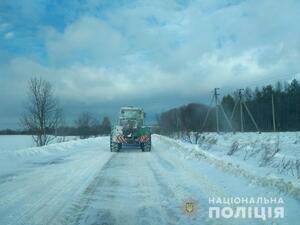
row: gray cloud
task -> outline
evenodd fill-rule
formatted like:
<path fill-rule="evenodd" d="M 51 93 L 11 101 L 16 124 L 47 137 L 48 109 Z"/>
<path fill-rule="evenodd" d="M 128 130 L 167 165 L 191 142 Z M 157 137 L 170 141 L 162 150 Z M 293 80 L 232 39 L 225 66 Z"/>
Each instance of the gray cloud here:
<path fill-rule="evenodd" d="M 4 51 L 0 53 L 0 58 L 6 59 L 0 65 L 0 87 L 3 93 L 0 97 L 2 119 L 0 127 L 13 122 L 21 111 L 27 80 L 33 76 L 41 76 L 53 83 L 67 114 L 74 119 L 80 111 L 92 111 L 96 113 L 113 115 L 121 105 L 141 105 L 148 109 L 153 118 L 155 113 L 173 106 L 194 101 L 207 102 L 212 88 L 219 87 L 225 91 L 250 84 L 260 84 L 289 73 L 288 79 L 299 73 L 300 47 L 299 39 L 300 29 L 297 23 L 300 19 L 300 3 L 292 0 L 283 2 L 267 0 L 237 1 L 185 1 L 171 1 L 135 1 L 125 4 L 106 6 L 104 2 L 88 1 L 80 8 L 80 4 L 74 4 L 63 28 L 45 23 L 38 24 L 38 18 L 48 16 L 44 9 L 34 20 L 36 24 L 36 42 L 25 43 L 25 46 L 33 46 L 34 51 L 26 49 L 19 53 L 4 47 L 22 39 L 20 31 L 14 27 L 14 21 L 0 21 L 0 32 L 14 32 L 10 40 L 2 43 Z M 22 9 L 22 15 L 30 18 L 30 11 L 37 8 L 45 9 L 32 1 L 33 7 L 28 6 Z"/>
<path fill-rule="evenodd" d="M 103 65 L 115 63 L 119 57 L 125 54 L 128 48 L 127 41 L 120 32 L 107 25 L 106 23 L 94 17 L 83 17 L 67 27 L 62 34 L 53 29 L 49 28 L 47 32 L 45 44 L 46 44 L 49 60 L 51 62 L 55 64 L 67 64 L 80 62 L 85 64 L 94 63 L 99 65 Z"/>

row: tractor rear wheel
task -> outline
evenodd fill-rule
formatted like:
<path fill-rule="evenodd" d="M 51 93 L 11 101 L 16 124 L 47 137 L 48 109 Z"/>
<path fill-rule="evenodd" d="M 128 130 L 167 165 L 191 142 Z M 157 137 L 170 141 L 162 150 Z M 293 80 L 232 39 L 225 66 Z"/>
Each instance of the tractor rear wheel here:
<path fill-rule="evenodd" d="M 121 148 L 121 144 L 116 142 L 113 142 L 112 137 L 111 135 L 110 137 L 110 151 L 113 152 L 118 152 Z"/>
<path fill-rule="evenodd" d="M 141 143 L 141 148 L 143 152 L 150 152 L 151 150 L 151 135 L 149 141 L 145 143 Z"/>

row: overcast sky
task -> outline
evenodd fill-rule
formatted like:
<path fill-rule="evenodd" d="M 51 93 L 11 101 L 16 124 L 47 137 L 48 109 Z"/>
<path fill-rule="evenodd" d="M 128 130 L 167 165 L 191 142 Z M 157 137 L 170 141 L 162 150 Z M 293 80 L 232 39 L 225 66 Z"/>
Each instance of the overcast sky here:
<path fill-rule="evenodd" d="M 299 76 L 300 68 L 300 0 L 203 0 L 199 1 L 179 0 L 84 0 L 61 1 L 45 0 L 0 0 L 0 129 L 8 127 L 13 128 L 18 127 L 18 122 L 26 96 L 26 83 L 32 76 L 40 76 L 52 82 L 68 121 L 72 121 L 81 111 L 89 111 L 98 116 L 108 115 L 114 118 L 120 106 L 127 105 L 143 106 L 150 117 L 171 107 L 192 102 L 208 103 L 211 89 L 215 87 L 220 87 L 223 94 L 236 88 L 273 82 L 277 79 L 290 79 Z"/>

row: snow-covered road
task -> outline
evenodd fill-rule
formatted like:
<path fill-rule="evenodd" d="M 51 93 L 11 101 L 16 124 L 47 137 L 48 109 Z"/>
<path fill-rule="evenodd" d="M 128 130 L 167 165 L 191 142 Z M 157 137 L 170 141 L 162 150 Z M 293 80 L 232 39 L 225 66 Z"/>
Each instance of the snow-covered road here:
<path fill-rule="evenodd" d="M 281 224 L 296 225 L 300 219 L 300 202 L 295 198 L 290 197 L 271 188 L 256 186 L 245 178 L 234 175 L 215 167 L 204 160 L 187 159 L 184 151 L 178 149 L 176 142 L 161 136 L 153 135 L 153 147 L 152 152 L 142 152 L 138 149 L 125 149 L 118 153 L 110 153 L 109 148 L 109 139 L 105 137 L 52 145 L 48 146 L 43 149 L 29 149 L 6 155 L 2 159 L 0 169 L 0 225 L 41 225 L 52 224 L 113 225 L 117 224 L 127 225 L 190 224 Z M 233 218 L 229 219 L 212 219 L 208 217 L 209 199 L 214 197 L 264 197 L 269 198 L 280 197 L 284 198 L 285 218 L 270 220 Z M 194 213 L 189 215 L 185 211 L 186 202 L 194 202 Z"/>

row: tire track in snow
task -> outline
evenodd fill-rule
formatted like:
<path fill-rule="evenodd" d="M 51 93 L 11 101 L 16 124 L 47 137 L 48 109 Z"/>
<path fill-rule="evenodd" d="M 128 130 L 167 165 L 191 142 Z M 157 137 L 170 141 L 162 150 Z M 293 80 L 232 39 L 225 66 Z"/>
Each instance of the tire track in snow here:
<path fill-rule="evenodd" d="M 118 152 L 120 153 L 114 153 L 113 157 L 109 160 L 82 194 L 79 201 L 71 208 L 71 211 L 64 221 L 64 224 L 70 224 L 75 225 L 86 224 L 90 225 L 93 224 L 106 224 L 110 225 L 117 224 L 133 224 L 134 215 L 123 215 L 122 221 L 120 223 L 120 214 L 123 214 L 120 210 L 120 205 L 125 205 L 126 209 L 133 206 L 131 205 L 126 206 L 126 195 L 132 196 L 130 201 L 136 200 L 137 196 L 126 192 L 130 185 L 123 181 L 127 179 L 121 173 L 130 168 L 130 162 L 127 161 L 128 157 L 124 157 L 127 153 Z M 146 215 L 148 212 L 140 210 L 140 213 Z M 131 158 L 136 155 L 129 153 Z M 138 187 L 131 187 L 131 189 L 135 189 Z M 132 213 L 135 209 L 134 207 L 131 211 Z M 133 176 L 137 174 L 129 174 Z M 121 181 L 123 184 L 121 187 Z"/>
<path fill-rule="evenodd" d="M 164 177 L 169 176 L 173 176 L 175 181 L 172 182 L 171 186 L 176 186 L 177 191 L 174 193 L 177 193 L 177 198 L 183 200 L 189 199 L 198 200 L 204 204 L 200 206 L 199 214 L 194 216 L 203 219 L 199 221 L 192 221 L 191 224 L 209 224 L 216 225 L 223 224 L 221 225 L 246 224 L 253 224 L 253 221 L 249 222 L 237 218 L 233 220 L 224 219 L 212 220 L 208 218 L 208 210 L 201 211 L 201 207 L 204 208 L 208 208 L 208 198 L 214 196 L 221 197 L 227 197 L 231 195 L 231 193 L 227 191 L 221 186 L 217 184 L 213 181 L 213 177 L 210 178 L 204 174 L 201 173 L 204 171 L 198 170 L 197 172 L 196 168 L 189 166 L 188 161 L 182 158 L 178 157 L 178 152 L 174 149 L 169 149 L 175 146 L 171 141 L 165 141 L 161 136 L 155 135 L 155 145 L 159 146 L 162 151 L 158 155 L 158 151 L 155 152 L 158 163 L 166 163 L 167 166 L 163 166 L 162 168 L 177 168 L 173 171 L 164 170 Z M 254 221 L 254 224 L 268 224 L 268 222 L 262 221 Z M 166 146 L 162 143 L 168 143 L 169 148 Z"/>
<path fill-rule="evenodd" d="M 195 173 L 188 170 L 185 165 L 188 162 L 178 159 L 178 155 L 174 155 L 174 152 L 169 155 L 164 154 L 165 152 L 169 152 L 169 150 L 166 150 L 158 138 L 155 138 L 154 147 L 157 151 L 153 152 L 155 160 L 151 163 L 154 164 L 151 166 L 153 171 L 156 175 L 158 181 L 161 185 L 163 190 L 168 190 L 173 193 L 173 196 L 169 196 L 166 201 L 168 201 L 167 205 L 171 206 L 169 210 L 169 216 L 177 215 L 175 217 L 174 224 L 209 224 L 213 225 L 215 224 L 219 224 L 220 221 L 216 223 L 215 221 L 208 220 L 208 213 L 204 212 L 202 208 L 199 204 L 207 201 L 207 195 L 203 195 L 202 189 L 207 187 L 207 182 L 211 186 L 213 185 L 201 176 L 194 177 Z M 193 200 L 197 205 L 198 204 L 196 212 L 192 215 L 187 215 L 184 211 L 184 205 L 187 200 Z M 223 225 L 232 224 L 226 221 L 222 222 Z M 162 196 L 168 196 L 165 192 Z M 216 189 L 215 185 L 213 189 Z"/>
<path fill-rule="evenodd" d="M 142 224 L 140 225 L 165 224 L 173 225 L 178 224 L 179 216 L 184 216 L 181 207 L 181 203 L 176 197 L 174 191 L 159 173 L 166 168 L 156 168 L 163 167 L 161 163 L 157 163 L 157 159 L 154 157 L 154 153 L 131 152 L 126 152 L 116 153 L 106 164 L 94 180 L 88 187 L 86 192 L 82 194 L 80 200 L 73 206 L 71 211 L 65 220 L 64 224 L 78 225 L 83 224 L 89 225 L 94 224 L 107 224 L 111 225 L 118 224 Z"/>
<path fill-rule="evenodd" d="M 0 190 L 7 194 L 0 198 L 6 204 L 0 207 L 0 224 L 25 225 L 34 225 L 59 224 L 59 219 L 64 214 L 67 207 L 73 199 L 81 190 L 94 175 L 93 168 L 98 168 L 101 163 L 110 153 L 102 156 L 92 157 L 97 150 L 92 149 L 84 155 L 77 155 L 69 162 L 57 164 L 52 164 L 40 166 L 36 166 L 27 173 L 25 173 L 9 184 L 7 183 L 0 186 Z M 89 168 L 82 161 L 82 160 L 89 162 Z M 61 176 L 61 180 L 57 178 Z M 80 186 L 76 186 L 80 183 Z"/>
<path fill-rule="evenodd" d="M 73 205 L 69 210 L 69 211 L 65 217 L 62 221 L 62 224 L 80 224 L 83 216 L 89 206 L 90 202 L 96 197 L 94 195 L 96 191 L 105 181 L 103 173 L 103 171 L 109 168 L 111 161 L 116 157 L 116 153 L 114 153 L 111 158 L 107 161 L 95 177 L 86 188 L 81 195 L 80 199 L 75 203 Z M 110 218 L 109 213 L 104 213 L 104 217 L 106 218 Z"/>

